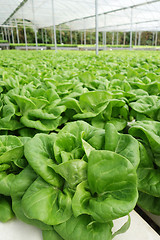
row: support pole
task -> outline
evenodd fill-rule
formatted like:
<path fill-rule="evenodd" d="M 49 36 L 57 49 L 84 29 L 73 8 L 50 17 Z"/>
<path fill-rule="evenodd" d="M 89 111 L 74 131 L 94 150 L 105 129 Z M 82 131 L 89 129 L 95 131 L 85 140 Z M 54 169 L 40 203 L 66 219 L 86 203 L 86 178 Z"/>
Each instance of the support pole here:
<path fill-rule="evenodd" d="M 138 42 L 138 46 L 142 45 L 141 44 L 141 32 L 139 32 Z"/>
<path fill-rule="evenodd" d="M 106 43 L 107 45 L 106 36 L 106 30 L 104 33 L 104 50 L 106 50 Z"/>
<path fill-rule="evenodd" d="M 70 42 L 72 46 L 72 30 L 70 30 Z"/>
<path fill-rule="evenodd" d="M 27 39 L 26 29 L 25 24 L 24 18 L 23 17 L 23 21 L 24 35 L 25 39 L 26 51 L 28 50 Z"/>
<path fill-rule="evenodd" d="M 45 39 L 47 45 L 47 29 L 45 27 Z"/>
<path fill-rule="evenodd" d="M 17 20 L 15 19 L 16 28 L 17 40 L 18 45 L 20 42 L 19 37 L 19 33 L 18 29 Z"/>
<path fill-rule="evenodd" d="M 104 30 L 102 33 L 102 44 L 104 47 Z"/>
<path fill-rule="evenodd" d="M 98 0 L 95 0 L 95 22 L 96 36 L 96 55 L 98 55 L 99 48 L 98 44 L 99 45 L 98 29 Z"/>
<path fill-rule="evenodd" d="M 155 43 L 154 39 L 155 41 L 155 33 L 153 31 L 152 36 L 152 46 L 154 46 L 154 41 Z"/>
<path fill-rule="evenodd" d="M 135 32 L 135 47 L 137 44 L 137 32 Z"/>
<path fill-rule="evenodd" d="M 158 34 L 156 30 L 155 39 L 155 46 L 157 46 Z"/>
<path fill-rule="evenodd" d="M 81 45 L 83 44 L 83 35 L 82 34 L 83 34 L 81 30 Z"/>
<path fill-rule="evenodd" d="M 54 36 L 55 50 L 56 53 L 57 51 L 57 45 L 56 32 L 55 18 L 55 9 L 53 8 L 55 8 L 54 4 L 54 0 L 50 0 L 52 1 L 52 20 L 53 24 Z"/>
<path fill-rule="evenodd" d="M 112 34 L 112 45 L 114 45 L 114 31 Z"/>
<path fill-rule="evenodd" d="M 13 27 L 12 27 L 11 26 L 11 31 L 12 41 L 13 45 L 15 43 L 14 38 Z M 12 26 L 11 20 L 10 22 L 10 25 Z"/>
<path fill-rule="evenodd" d="M 43 29 L 41 29 L 42 42 L 44 45 L 44 38 Z"/>
<path fill-rule="evenodd" d="M 9 43 L 11 43 L 10 36 L 9 28 L 8 26 L 7 30 Z"/>
<path fill-rule="evenodd" d="M 133 9 L 131 6 L 131 10 L 130 21 L 130 50 L 132 50 L 132 33 L 133 19 Z"/>
<path fill-rule="evenodd" d="M 117 46 L 119 42 L 119 33 L 117 31 L 117 44 L 116 42 Z"/>
<path fill-rule="evenodd" d="M 37 31 L 35 23 L 35 11 L 34 4 L 33 0 L 32 1 L 32 7 L 33 21 L 34 26 L 35 40 L 36 46 L 36 50 L 38 50 L 38 42 L 37 35 Z"/>
<path fill-rule="evenodd" d="M 106 30 L 104 29 L 104 50 L 106 50 Z M 106 27 L 106 23 L 107 25 L 106 20 L 106 13 L 104 16 L 104 28 L 107 28 Z"/>
<path fill-rule="evenodd" d="M 86 45 L 86 30 L 84 30 L 84 45 Z"/>
<path fill-rule="evenodd" d="M 61 24 L 59 28 L 60 36 L 60 44 L 62 44 L 62 35 Z"/>
<path fill-rule="evenodd" d="M 126 32 L 124 32 L 123 44 L 125 47 L 126 37 Z"/>
<path fill-rule="evenodd" d="M 5 38 L 6 42 L 8 40 L 7 35 L 6 27 L 4 27 Z"/>
<path fill-rule="evenodd" d="M 51 28 L 51 33 L 52 45 L 54 44 L 54 34 L 52 26 Z"/>
<path fill-rule="evenodd" d="M 84 35 L 84 45 L 86 45 L 86 23 L 85 19 L 83 19 L 83 23 Z"/>
<path fill-rule="evenodd" d="M 77 46 L 77 32 L 75 32 L 75 42 Z"/>
<path fill-rule="evenodd" d="M 4 37 L 3 27 L 2 29 L 2 39 L 5 40 Z"/>
<path fill-rule="evenodd" d="M 90 30 L 90 45 L 92 45 L 92 32 Z"/>

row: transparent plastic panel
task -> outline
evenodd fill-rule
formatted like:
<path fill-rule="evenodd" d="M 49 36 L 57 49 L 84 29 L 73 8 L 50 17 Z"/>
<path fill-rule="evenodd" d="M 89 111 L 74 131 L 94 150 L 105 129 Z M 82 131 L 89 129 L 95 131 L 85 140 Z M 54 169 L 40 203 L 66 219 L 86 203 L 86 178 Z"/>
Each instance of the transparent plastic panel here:
<path fill-rule="evenodd" d="M 22 1 L 23 0 L 0 0 L 0 25 L 4 23 L 7 19 L 14 11 L 19 5 Z"/>
<path fill-rule="evenodd" d="M 131 31 L 129 30 L 138 31 L 151 30 L 156 31 L 160 30 L 160 1 L 152 0 L 98 0 L 98 25 L 100 30 L 109 31 Z M 86 30 L 94 30 L 95 26 L 95 0 L 54 0 L 54 5 L 55 23 L 59 28 L 60 24 L 62 28 L 81 31 Z M 32 4 L 32 0 L 28 0 L 14 15 L 13 18 L 20 19 L 25 19 L 30 21 L 38 28 L 50 27 L 53 25 L 52 12 L 52 0 L 33 0 L 33 5 Z M 21 1 L 19 0 L 0 0 L 0 25 L 10 16 L 10 14 L 14 11 Z M 131 17 L 131 6 L 132 10 L 132 20 Z M 33 6 L 34 4 L 34 16 L 33 13 Z"/>

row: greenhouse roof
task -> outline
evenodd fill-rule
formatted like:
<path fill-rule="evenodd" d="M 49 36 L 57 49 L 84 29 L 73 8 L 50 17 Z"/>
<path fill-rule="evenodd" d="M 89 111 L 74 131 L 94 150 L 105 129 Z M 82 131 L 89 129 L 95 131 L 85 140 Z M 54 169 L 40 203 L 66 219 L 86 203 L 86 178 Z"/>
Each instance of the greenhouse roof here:
<path fill-rule="evenodd" d="M 23 0 L 0 0 L 0 25 L 4 23 L 8 17 L 12 14 L 17 7 L 22 1 Z"/>
<path fill-rule="evenodd" d="M 99 29 L 103 31 L 147 31 L 160 31 L 160 0 L 98 0 L 98 12 L 99 16 L 98 21 Z M 0 24 L 5 24 L 10 23 L 11 19 L 25 19 L 31 21 L 37 28 L 41 28 L 53 26 L 52 0 L 0 0 Z M 55 25 L 60 25 L 64 28 L 69 28 L 73 30 L 82 30 L 89 29 L 91 30 L 95 28 L 95 0 L 84 0 L 86 1 L 78 0 L 54 0 L 54 13 Z"/>

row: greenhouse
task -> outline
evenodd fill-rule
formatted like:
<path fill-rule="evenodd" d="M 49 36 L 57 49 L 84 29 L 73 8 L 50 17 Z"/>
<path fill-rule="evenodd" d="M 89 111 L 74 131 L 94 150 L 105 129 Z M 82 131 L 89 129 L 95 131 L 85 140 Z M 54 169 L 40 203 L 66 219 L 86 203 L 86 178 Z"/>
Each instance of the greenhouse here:
<path fill-rule="evenodd" d="M 0 0 L 0 239 L 7 240 L 113 240 L 153 240 L 160 240 L 160 13 L 160 0 L 59 0 Z"/>

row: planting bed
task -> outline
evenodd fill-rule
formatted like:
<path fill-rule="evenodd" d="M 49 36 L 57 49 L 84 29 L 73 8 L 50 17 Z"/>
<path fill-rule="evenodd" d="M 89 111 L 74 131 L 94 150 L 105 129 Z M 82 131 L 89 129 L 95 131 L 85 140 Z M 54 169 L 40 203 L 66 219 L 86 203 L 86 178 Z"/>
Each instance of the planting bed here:
<path fill-rule="evenodd" d="M 6 222 L 15 217 L 24 222 L 36 226 L 42 230 L 44 240 L 85 240 L 110 240 L 118 234 L 126 231 L 130 225 L 130 217 L 126 217 L 131 211 L 131 227 L 136 218 L 134 210 L 136 204 L 143 209 L 156 215 L 160 215 L 160 60 L 158 52 L 131 52 L 127 51 L 122 51 L 102 53 L 96 57 L 94 53 L 80 52 L 60 52 L 56 54 L 52 51 L 28 52 L 6 51 L 0 52 L 0 90 L 1 94 L 0 105 L 0 222 Z M 126 223 L 114 234 L 113 223 L 124 216 Z M 152 235 L 156 240 L 160 237 L 151 229 Z"/>

